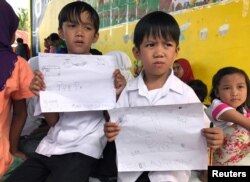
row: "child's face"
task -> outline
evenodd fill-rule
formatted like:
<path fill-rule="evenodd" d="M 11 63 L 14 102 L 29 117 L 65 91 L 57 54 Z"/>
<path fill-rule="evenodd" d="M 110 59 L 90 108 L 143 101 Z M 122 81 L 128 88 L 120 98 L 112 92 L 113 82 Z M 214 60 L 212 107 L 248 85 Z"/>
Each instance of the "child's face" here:
<path fill-rule="evenodd" d="M 59 30 L 59 34 L 60 34 L 63 39 L 64 37 L 67 47 L 68 53 L 73 54 L 89 54 L 90 49 L 92 44 L 96 42 L 98 40 L 99 34 L 95 32 L 94 26 L 89 17 L 89 16 L 88 12 L 82 12 L 80 18 L 81 18 L 81 22 L 80 23 L 70 22 L 68 21 L 63 23 L 62 29 Z"/>
<path fill-rule="evenodd" d="M 146 77 L 164 76 L 169 73 L 169 70 L 172 66 L 175 59 L 178 54 L 179 48 L 173 40 L 167 41 L 162 38 L 155 38 L 152 36 L 148 36 L 150 37 L 144 37 L 143 41 L 141 44 L 139 49 L 135 48 L 134 47 L 133 51 L 135 58 L 141 60 Z"/>
<path fill-rule="evenodd" d="M 49 40 L 48 39 L 44 39 L 44 47 L 49 48 L 50 44 L 49 45 Z"/>
<path fill-rule="evenodd" d="M 173 63 L 173 69 L 174 73 L 178 78 L 182 78 L 183 74 L 184 76 L 184 71 L 180 64 L 178 63 Z"/>
<path fill-rule="evenodd" d="M 233 107 L 234 108 L 236 108 L 240 106 L 246 101 L 247 95 L 247 88 L 246 81 L 243 75 L 237 74 L 239 73 L 233 73 L 235 74 L 230 74 L 226 75 L 222 78 L 218 87 L 218 93 L 216 93 L 216 96 L 223 102 Z"/>

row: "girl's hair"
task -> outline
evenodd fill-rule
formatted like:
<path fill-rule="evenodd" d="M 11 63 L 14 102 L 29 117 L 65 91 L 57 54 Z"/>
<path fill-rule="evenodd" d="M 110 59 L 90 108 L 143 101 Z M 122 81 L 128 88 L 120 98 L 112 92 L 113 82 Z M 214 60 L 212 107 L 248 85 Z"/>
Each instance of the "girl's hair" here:
<path fill-rule="evenodd" d="M 148 37 L 151 35 L 155 37 L 162 37 L 166 40 L 174 40 L 178 46 L 179 44 L 180 29 L 176 20 L 171 15 L 161 11 L 155 11 L 148 14 L 141 18 L 137 24 L 136 24 L 134 33 L 134 37 L 133 41 L 135 46 L 139 49 L 144 37 Z"/>
<path fill-rule="evenodd" d="M 81 13 L 86 12 L 90 13 L 89 14 L 89 17 L 94 26 L 96 33 L 99 31 L 99 25 L 100 23 L 99 16 L 95 9 L 90 5 L 85 2 L 81 1 L 75 1 L 64 6 L 60 12 L 58 17 L 59 25 L 59 29 L 61 29 L 64 22 L 67 21 L 73 22 L 76 23 L 80 23 L 81 21 L 80 17 Z"/>
<path fill-rule="evenodd" d="M 225 67 L 221 69 L 213 76 L 212 83 L 212 88 L 210 94 L 211 103 L 216 97 L 217 99 L 216 93 L 218 93 L 218 88 L 221 80 L 224 76 L 234 74 L 238 74 L 242 75 L 245 79 L 246 84 L 247 88 L 247 96 L 246 100 L 242 105 L 237 108 L 238 111 L 242 113 L 242 107 L 246 107 L 246 109 L 249 109 L 250 107 L 250 84 L 248 76 L 244 71 L 235 67 Z"/>

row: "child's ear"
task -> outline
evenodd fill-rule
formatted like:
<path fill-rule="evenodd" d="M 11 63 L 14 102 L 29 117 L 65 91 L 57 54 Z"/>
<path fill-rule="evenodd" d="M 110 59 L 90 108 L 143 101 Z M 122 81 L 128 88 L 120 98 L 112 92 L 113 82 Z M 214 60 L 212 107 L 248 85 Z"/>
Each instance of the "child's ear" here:
<path fill-rule="evenodd" d="M 99 38 L 99 33 L 96 33 L 94 38 L 93 43 L 96 43 Z"/>
<path fill-rule="evenodd" d="M 58 33 L 60 37 L 60 38 L 64 39 L 64 34 L 62 29 L 60 28 L 58 28 Z"/>
<path fill-rule="evenodd" d="M 220 98 L 219 95 L 218 90 L 216 88 L 214 91 L 214 95 L 219 99 Z"/>
<path fill-rule="evenodd" d="M 140 60 L 140 58 L 139 49 L 137 47 L 133 47 L 132 50 L 133 54 L 135 58 L 135 59 Z"/>
<path fill-rule="evenodd" d="M 176 53 L 176 57 L 177 57 L 180 50 L 180 48 L 181 47 L 177 46 L 175 51 Z"/>
<path fill-rule="evenodd" d="M 180 47 L 178 45 L 176 48 L 176 53 L 178 54 L 180 50 Z"/>

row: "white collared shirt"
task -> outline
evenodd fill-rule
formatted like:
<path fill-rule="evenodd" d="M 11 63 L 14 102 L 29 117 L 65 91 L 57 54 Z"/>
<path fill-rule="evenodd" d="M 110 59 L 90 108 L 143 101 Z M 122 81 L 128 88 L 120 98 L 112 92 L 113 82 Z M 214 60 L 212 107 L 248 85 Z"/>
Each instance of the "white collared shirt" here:
<path fill-rule="evenodd" d="M 60 113 L 59 120 L 54 127 L 51 127 L 47 135 L 40 143 L 36 150 L 37 153 L 47 156 L 64 154 L 76 152 L 82 153 L 89 156 L 96 158 L 100 158 L 107 141 L 103 131 L 104 119 L 102 111 L 85 111 L 83 112 L 74 112 Z"/>
<path fill-rule="evenodd" d="M 136 78 L 129 81 L 121 94 L 117 103 L 117 107 L 127 107 L 144 106 L 159 105 L 180 104 L 200 102 L 194 91 L 188 85 L 183 82 L 173 74 L 172 70 L 171 73 L 162 88 L 158 89 L 158 93 L 155 93 L 155 96 L 153 100 L 151 99 L 150 92 L 147 88 L 143 80 L 143 73 L 142 73 Z M 151 91 L 154 92 L 154 90 Z"/>
<path fill-rule="evenodd" d="M 54 155 L 58 155 L 70 153 L 77 152 L 96 158 L 100 158 L 107 141 L 103 131 L 104 119 L 102 111 L 87 111 L 83 112 L 74 112 L 60 113 L 59 120 L 54 127 L 51 127 L 46 137 L 45 136 L 36 149 L 36 152 L 42 155 L 49 156 Z M 34 57 L 29 60 L 30 65 L 33 70 L 39 69 L 38 61 L 38 57 Z M 41 111 L 39 101 L 36 101 L 35 115 L 40 115 Z"/>
<path fill-rule="evenodd" d="M 117 107 L 128 107 L 145 106 L 177 104 L 194 103 L 200 102 L 194 91 L 187 85 L 174 75 L 171 69 L 171 73 L 162 88 L 156 90 L 148 91 L 148 90 L 143 80 L 143 72 L 136 78 L 128 82 L 126 86 L 121 94 L 117 103 Z M 151 182 L 186 182 L 189 180 L 191 173 L 190 171 L 156 171 L 149 173 L 149 177 Z M 141 172 L 127 172 L 123 173 L 118 173 L 118 182 L 126 182 L 135 181 L 140 176 Z M 204 112 L 204 117 L 208 120 Z"/>

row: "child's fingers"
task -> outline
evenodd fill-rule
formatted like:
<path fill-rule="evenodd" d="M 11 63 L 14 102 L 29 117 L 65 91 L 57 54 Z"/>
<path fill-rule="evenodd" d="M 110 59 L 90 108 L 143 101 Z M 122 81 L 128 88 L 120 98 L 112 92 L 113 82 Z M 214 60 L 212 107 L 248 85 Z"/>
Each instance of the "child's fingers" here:
<path fill-rule="evenodd" d="M 202 132 L 205 136 L 206 133 L 208 136 L 215 137 L 218 139 L 224 139 L 224 135 L 223 131 L 219 128 L 204 128 L 202 131 Z"/>
<path fill-rule="evenodd" d="M 126 80 L 124 76 L 122 75 L 120 76 L 119 76 L 116 82 L 117 82 L 116 87 L 117 88 L 124 88 L 126 84 Z"/>
<path fill-rule="evenodd" d="M 220 140 L 215 140 L 207 139 L 207 143 L 208 147 L 215 149 L 219 148 L 222 144 L 223 142 Z"/>
<path fill-rule="evenodd" d="M 203 134 L 206 135 L 204 134 L 208 135 L 211 139 L 212 138 L 219 140 L 224 140 L 224 135 L 223 131 L 219 128 L 204 128 L 202 131 Z"/>
<path fill-rule="evenodd" d="M 115 88 L 119 88 L 126 85 L 126 79 L 125 78 L 121 73 L 119 69 L 116 69 L 113 74 L 114 80 Z"/>
<path fill-rule="evenodd" d="M 214 149 L 218 148 L 219 147 L 223 144 L 224 139 L 224 135 L 222 130 L 219 128 L 204 128 L 202 131 L 203 134 L 206 138 L 208 146 Z"/>
<path fill-rule="evenodd" d="M 120 70 L 116 70 L 114 73 L 114 85 L 116 89 L 116 95 L 119 96 L 126 85 L 126 80 L 124 76 L 120 73 Z"/>
<path fill-rule="evenodd" d="M 116 132 L 120 130 L 120 128 L 118 124 L 119 123 L 107 122 L 104 124 L 104 132 L 107 133 Z"/>
<path fill-rule="evenodd" d="M 30 89 L 30 90 L 34 95 L 39 96 L 39 89 L 34 90 L 36 89 Z"/>
<path fill-rule="evenodd" d="M 114 141 L 119 133 L 120 132 L 112 132 L 114 133 L 109 133 L 105 135 L 107 138 L 107 139 L 109 142 Z"/>
<path fill-rule="evenodd" d="M 38 81 L 44 84 L 44 77 L 42 73 L 38 70 L 35 70 L 34 73 L 34 78 L 33 76 L 34 81 Z"/>
<path fill-rule="evenodd" d="M 43 75 L 40 71 L 36 70 L 34 73 L 34 76 L 31 82 L 29 87 L 30 91 L 34 93 L 35 95 L 39 95 L 39 91 L 42 90 L 46 89 L 45 88 L 45 86 Z"/>
<path fill-rule="evenodd" d="M 104 127 L 113 127 L 118 126 L 120 125 L 116 122 L 114 122 L 108 121 L 110 122 L 105 122 Z"/>
<path fill-rule="evenodd" d="M 206 133 L 220 134 L 223 134 L 222 130 L 219 128 L 215 128 L 217 127 L 213 128 L 204 128 L 202 131 Z"/>
<path fill-rule="evenodd" d="M 40 77 L 42 80 L 44 78 L 42 72 L 38 71 L 40 70 L 35 70 L 34 72 L 34 76 Z"/>
<path fill-rule="evenodd" d="M 115 132 L 119 131 L 120 130 L 118 126 L 114 127 L 105 127 L 104 131 L 108 133 Z"/>
<path fill-rule="evenodd" d="M 31 92 L 35 94 L 35 95 L 39 95 L 39 91 L 43 89 L 42 85 L 40 83 L 36 83 L 36 81 L 32 81 L 30 84 L 29 88 Z"/>
<path fill-rule="evenodd" d="M 105 135 L 107 138 L 109 142 L 115 140 L 116 136 L 119 134 L 120 128 L 118 124 L 119 123 L 107 122 L 104 124 L 104 131 Z"/>
<path fill-rule="evenodd" d="M 119 74 L 121 74 L 119 69 L 117 69 L 113 72 L 113 76 L 114 78 Z"/>

